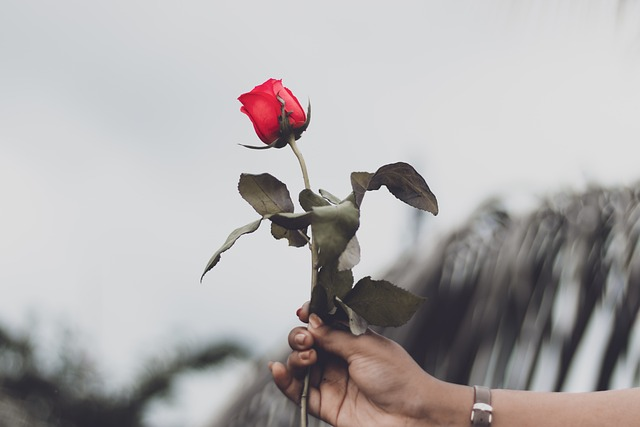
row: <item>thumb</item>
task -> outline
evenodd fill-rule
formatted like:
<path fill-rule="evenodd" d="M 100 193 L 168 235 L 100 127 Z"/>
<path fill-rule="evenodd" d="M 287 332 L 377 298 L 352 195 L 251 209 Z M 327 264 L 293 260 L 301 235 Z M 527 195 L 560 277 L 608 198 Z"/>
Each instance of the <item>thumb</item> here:
<path fill-rule="evenodd" d="M 375 350 L 375 346 L 374 342 L 382 337 L 369 330 L 363 335 L 357 336 L 347 331 L 339 330 L 326 325 L 325 326 L 320 317 L 315 314 L 311 314 L 309 318 L 309 326 L 308 331 L 313 335 L 314 341 L 316 347 L 338 356 L 347 361 L 356 355 L 367 354 Z"/>

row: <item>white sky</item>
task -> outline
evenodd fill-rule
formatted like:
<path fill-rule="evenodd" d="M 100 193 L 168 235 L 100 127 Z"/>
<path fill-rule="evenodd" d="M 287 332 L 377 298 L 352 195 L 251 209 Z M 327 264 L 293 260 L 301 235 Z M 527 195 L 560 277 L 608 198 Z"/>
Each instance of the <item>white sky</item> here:
<path fill-rule="evenodd" d="M 205 263 L 233 229 L 257 217 L 235 190 L 240 172 L 269 172 L 286 182 L 294 196 L 303 187 L 295 159 L 288 150 L 248 151 L 236 143 L 260 144 L 235 98 L 270 77 L 280 78 L 304 101 L 312 100 L 313 120 L 300 144 L 309 165 L 312 185 L 346 196 L 350 171 L 373 171 L 383 164 L 404 160 L 419 168 L 439 200 L 441 212 L 425 230 L 436 237 L 465 219 L 480 202 L 491 195 L 505 196 L 515 208 L 529 206 L 532 199 L 565 189 L 580 189 L 589 183 L 626 184 L 639 179 L 640 95 L 640 6 L 632 0 L 619 13 L 610 1 L 511 2 L 507 1 L 304 2 L 298 1 L 117 1 L 108 2 L 4 0 L 0 8 L 0 321 L 53 339 L 61 324 L 76 331 L 89 356 L 119 385 L 148 357 L 168 351 L 173 345 L 226 336 L 255 343 L 257 354 L 278 347 L 295 321 L 294 312 L 308 297 L 308 253 L 271 240 L 267 226 L 242 239 L 199 284 L 198 280 Z M 406 245 L 412 211 L 382 191 L 366 197 L 360 235 L 364 255 L 356 276 L 381 274 Z"/>

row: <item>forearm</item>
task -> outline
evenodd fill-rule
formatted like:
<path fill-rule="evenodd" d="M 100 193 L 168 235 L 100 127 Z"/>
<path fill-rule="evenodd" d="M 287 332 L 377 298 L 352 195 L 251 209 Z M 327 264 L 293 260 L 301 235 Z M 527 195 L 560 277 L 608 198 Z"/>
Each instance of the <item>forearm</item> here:
<path fill-rule="evenodd" d="M 623 426 L 640 425 L 640 389 L 634 389 L 581 393 L 551 393 L 507 390 L 492 390 L 492 401 L 494 412 L 492 427 L 537 427 L 541 426 L 550 427 L 563 427 L 578 426 L 582 427 Z"/>
<path fill-rule="evenodd" d="M 492 389 L 493 418 L 492 427 L 574 427 L 623 427 L 640 425 L 640 388 L 631 389 L 581 393 L 539 392 Z M 471 387 L 462 386 L 436 381 L 431 386 L 425 409 L 428 414 L 416 425 L 434 427 L 469 427 L 471 410 L 473 403 L 473 391 Z"/>

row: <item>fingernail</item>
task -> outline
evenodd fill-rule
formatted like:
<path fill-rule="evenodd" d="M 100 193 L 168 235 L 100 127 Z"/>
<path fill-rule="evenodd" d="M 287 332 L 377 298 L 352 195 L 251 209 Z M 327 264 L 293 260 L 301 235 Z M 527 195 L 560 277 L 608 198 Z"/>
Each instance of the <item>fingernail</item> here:
<path fill-rule="evenodd" d="M 303 351 L 305 352 L 300 352 L 299 355 L 300 359 L 305 360 L 309 360 L 310 356 L 310 351 Z"/>
<path fill-rule="evenodd" d="M 295 343 L 299 345 L 304 345 L 304 344 L 306 337 L 304 334 L 296 334 L 294 338 Z"/>
<path fill-rule="evenodd" d="M 302 308 L 299 308 L 296 312 L 296 316 L 299 317 L 300 317 L 300 314 L 302 310 Z"/>
<path fill-rule="evenodd" d="M 311 314 L 309 318 L 309 323 L 312 328 L 319 328 L 321 325 L 322 327 L 322 321 L 320 317 L 315 314 Z"/>

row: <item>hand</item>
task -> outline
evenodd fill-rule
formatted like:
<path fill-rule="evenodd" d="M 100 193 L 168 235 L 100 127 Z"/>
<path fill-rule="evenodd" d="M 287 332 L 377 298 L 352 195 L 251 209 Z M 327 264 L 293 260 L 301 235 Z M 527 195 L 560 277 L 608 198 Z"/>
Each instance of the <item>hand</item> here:
<path fill-rule="evenodd" d="M 290 332 L 288 339 L 292 351 L 285 365 L 275 362 L 270 367 L 275 383 L 288 398 L 299 404 L 306 369 L 311 366 L 311 377 L 308 406 L 310 413 L 337 427 L 362 426 L 420 426 L 453 425 L 468 426 L 470 403 L 473 399 L 473 392 L 470 388 L 441 382 L 422 370 L 402 347 L 396 343 L 369 330 L 363 335 L 359 336 L 324 325 L 319 317 L 308 313 L 308 304 L 298 311 L 300 320 L 309 323 L 309 328 L 297 327 Z"/>

